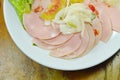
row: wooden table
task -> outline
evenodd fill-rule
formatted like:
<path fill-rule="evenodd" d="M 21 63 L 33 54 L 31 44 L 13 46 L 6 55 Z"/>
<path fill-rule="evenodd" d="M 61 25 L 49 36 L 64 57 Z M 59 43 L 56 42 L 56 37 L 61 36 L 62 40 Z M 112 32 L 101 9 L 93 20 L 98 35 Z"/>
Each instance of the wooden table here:
<path fill-rule="evenodd" d="M 75 71 L 60 71 L 48 68 L 41 65 L 33 61 L 23 54 L 17 47 L 14 43 L 9 35 L 7 30 L 6 27 L 3 16 L 3 0 L 0 0 L 0 80 L 120 80 L 120 50 L 112 57 L 108 60 L 105 62 L 99 65 L 85 70 Z"/>

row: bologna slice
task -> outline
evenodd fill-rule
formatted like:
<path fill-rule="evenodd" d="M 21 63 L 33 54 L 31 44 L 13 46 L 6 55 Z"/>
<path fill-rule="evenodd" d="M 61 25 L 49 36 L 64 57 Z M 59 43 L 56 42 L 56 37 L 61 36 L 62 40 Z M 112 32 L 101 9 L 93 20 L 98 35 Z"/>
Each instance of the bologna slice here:
<path fill-rule="evenodd" d="M 73 35 L 74 34 L 72 34 L 61 34 L 56 37 L 51 39 L 43 40 L 41 40 L 45 43 L 52 45 L 57 45 L 62 44 L 69 40 L 69 38 L 70 40 Z"/>
<path fill-rule="evenodd" d="M 97 45 L 97 44 L 100 40 L 102 36 L 102 28 L 100 20 L 97 18 L 96 18 L 91 22 L 93 23 L 91 23 L 94 31 L 95 39 L 95 45 Z"/>
<path fill-rule="evenodd" d="M 59 35 L 60 33 L 59 28 L 58 30 L 58 25 L 56 25 L 56 28 L 51 27 L 53 26 L 48 26 L 44 25 L 44 21 L 38 17 L 40 16 L 39 15 L 34 13 L 34 12 L 29 13 L 31 14 L 24 14 L 23 21 L 23 23 L 25 27 L 27 32 L 32 36 L 36 38 L 43 39 L 50 39 L 55 37 Z"/>
<path fill-rule="evenodd" d="M 108 7 L 104 4 L 100 2 L 98 2 L 94 3 L 94 4 L 96 8 L 99 13 L 99 15 L 98 15 L 101 22 L 102 28 L 102 34 L 101 41 L 106 42 L 109 40 L 112 34 L 112 26 L 109 15 L 107 9 L 108 11 Z"/>
<path fill-rule="evenodd" d="M 80 33 L 75 34 L 68 42 L 67 42 L 62 46 L 51 51 L 50 54 L 52 56 L 57 57 L 61 57 L 69 54 L 72 53 L 80 47 L 81 41 L 80 37 Z"/>
<path fill-rule="evenodd" d="M 110 7 L 108 10 L 109 15 L 112 25 L 112 29 L 118 32 L 120 32 L 120 10 L 114 7 Z"/>
<path fill-rule="evenodd" d="M 53 49 L 58 48 L 59 47 L 63 45 L 50 45 L 43 42 L 39 39 L 35 38 L 33 38 L 33 43 L 37 45 L 39 47 L 50 50 Z"/>
<path fill-rule="evenodd" d="M 80 46 L 76 51 L 69 55 L 67 55 L 61 58 L 68 59 L 74 58 L 82 56 L 84 52 L 87 48 L 89 43 L 89 35 L 87 30 L 85 28 L 83 35 L 83 37 L 81 37 L 81 45 Z"/>
<path fill-rule="evenodd" d="M 46 9 L 51 2 L 51 0 L 34 0 L 33 4 L 32 5 L 32 9 L 36 9 L 42 7 L 44 9 Z"/>
<path fill-rule="evenodd" d="M 86 28 L 88 32 L 89 36 L 89 41 L 88 46 L 85 52 L 84 51 L 84 55 L 90 51 L 90 50 L 94 48 L 95 44 L 95 37 L 92 25 L 91 25 L 88 23 L 86 23 Z"/>

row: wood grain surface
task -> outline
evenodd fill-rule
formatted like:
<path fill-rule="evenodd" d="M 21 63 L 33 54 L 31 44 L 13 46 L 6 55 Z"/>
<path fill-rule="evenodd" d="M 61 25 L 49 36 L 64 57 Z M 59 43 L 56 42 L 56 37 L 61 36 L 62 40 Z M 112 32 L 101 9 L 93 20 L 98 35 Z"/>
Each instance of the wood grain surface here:
<path fill-rule="evenodd" d="M 0 0 L 0 80 L 120 80 L 120 50 L 112 57 L 108 60 L 101 64 L 91 68 L 85 70 L 75 71 L 60 71 L 48 68 L 37 63 L 33 61 L 26 56 L 20 51 L 12 40 L 6 28 L 5 21 L 4 23 L 3 10 L 3 0 Z"/>

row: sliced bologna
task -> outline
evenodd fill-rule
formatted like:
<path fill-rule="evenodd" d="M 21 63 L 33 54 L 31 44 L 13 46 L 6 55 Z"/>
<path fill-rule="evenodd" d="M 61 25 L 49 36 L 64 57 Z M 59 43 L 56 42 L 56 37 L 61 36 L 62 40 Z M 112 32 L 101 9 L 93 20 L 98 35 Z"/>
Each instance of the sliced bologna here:
<path fill-rule="evenodd" d="M 57 57 L 61 57 L 69 54 L 72 53 L 80 47 L 81 41 L 80 37 L 80 33 L 75 34 L 68 42 L 67 42 L 62 46 L 58 48 L 51 51 L 50 54 L 52 56 Z"/>
<path fill-rule="evenodd" d="M 63 45 L 55 45 L 57 46 L 53 45 L 50 45 L 43 42 L 39 39 L 35 38 L 33 38 L 33 43 L 34 43 L 39 47 L 50 50 L 53 49 L 55 49 L 61 46 Z"/>
<path fill-rule="evenodd" d="M 34 0 L 34 1 L 32 5 L 32 9 L 37 9 L 39 7 L 43 7 L 41 8 L 46 9 L 51 2 L 51 0 Z"/>
<path fill-rule="evenodd" d="M 119 9 L 114 7 L 110 7 L 108 10 L 109 16 L 111 20 L 112 25 L 112 29 L 118 32 L 120 32 L 120 10 Z"/>
<path fill-rule="evenodd" d="M 72 34 L 61 34 L 56 37 L 51 39 L 43 40 L 41 40 L 45 43 L 52 45 L 57 45 L 62 44 L 69 40 L 69 38 L 70 40 L 73 35 L 74 34 Z"/>
<path fill-rule="evenodd" d="M 79 48 L 71 54 L 69 55 L 67 55 L 61 58 L 68 59 L 75 58 L 83 55 L 84 51 L 86 50 L 89 43 L 89 35 L 87 30 L 85 28 L 83 35 L 83 37 L 81 37 L 81 44 Z"/>
<path fill-rule="evenodd" d="M 95 39 L 95 45 L 97 45 L 97 44 L 100 40 L 102 36 L 102 28 L 100 20 L 96 17 L 92 22 L 93 23 L 91 23 L 94 31 Z"/>
<path fill-rule="evenodd" d="M 92 26 L 88 23 L 86 23 L 86 30 L 88 31 L 89 37 L 89 41 L 86 51 L 85 50 L 84 55 L 89 52 L 93 47 L 94 49 L 95 43 L 95 37 L 94 32 Z"/>
<path fill-rule="evenodd" d="M 39 15 L 34 13 L 34 12 L 29 13 L 31 14 L 24 14 L 23 21 L 23 23 L 25 27 L 27 32 L 32 36 L 36 38 L 43 39 L 50 39 L 56 37 L 58 35 L 59 35 L 60 32 L 58 28 L 58 25 L 56 25 L 56 28 L 51 27 L 53 26 L 48 26 L 44 25 L 44 21 L 43 20 L 39 18 Z"/>
<path fill-rule="evenodd" d="M 112 32 L 112 27 L 109 15 L 107 9 L 108 11 L 108 7 L 104 4 L 100 2 L 98 2 L 94 3 L 94 4 L 96 8 L 99 13 L 99 15 L 98 15 L 101 22 L 102 28 L 102 34 L 101 41 L 106 42 L 110 39 Z"/>

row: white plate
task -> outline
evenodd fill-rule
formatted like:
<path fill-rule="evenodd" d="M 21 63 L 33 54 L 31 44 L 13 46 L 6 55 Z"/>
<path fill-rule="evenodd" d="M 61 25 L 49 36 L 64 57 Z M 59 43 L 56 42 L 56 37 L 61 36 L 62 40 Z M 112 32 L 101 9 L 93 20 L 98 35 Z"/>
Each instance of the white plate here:
<path fill-rule="evenodd" d="M 112 35 L 110 40 L 106 43 L 104 43 L 100 42 L 97 46 L 86 55 L 82 57 L 74 59 L 69 60 L 65 60 L 57 58 L 52 57 L 48 55 L 48 53 L 49 51 L 43 49 L 37 48 L 39 47 L 32 46 L 32 41 L 31 41 L 32 39 L 23 28 L 18 18 L 14 9 L 10 3 L 9 4 L 8 0 L 4 0 L 4 14 L 5 20 L 7 27 L 8 30 L 12 38 L 16 44 L 27 56 L 40 64 L 41 64 L 48 67 L 61 70 L 76 70 L 85 69 L 96 65 L 104 61 L 109 58 L 114 54 L 120 49 L 120 33 L 114 32 L 113 31 L 113 35 Z"/>

